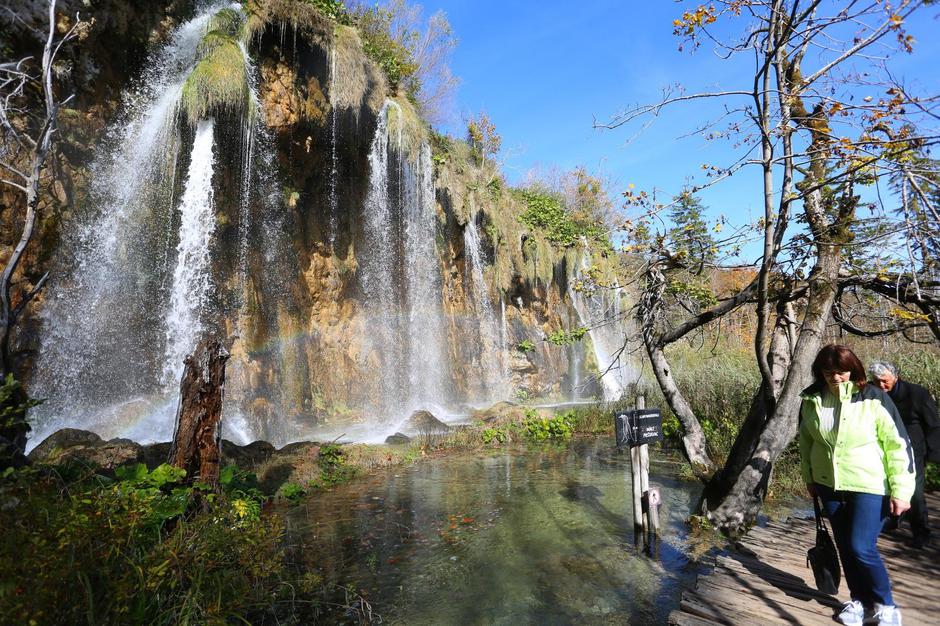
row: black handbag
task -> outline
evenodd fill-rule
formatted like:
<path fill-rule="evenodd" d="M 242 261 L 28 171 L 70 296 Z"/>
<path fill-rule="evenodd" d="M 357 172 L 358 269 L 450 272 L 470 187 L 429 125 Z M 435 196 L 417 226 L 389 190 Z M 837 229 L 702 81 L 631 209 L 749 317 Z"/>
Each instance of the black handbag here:
<path fill-rule="evenodd" d="M 820 592 L 830 595 L 837 594 L 841 578 L 840 564 L 836 547 L 823 520 L 818 499 L 814 496 L 814 506 L 816 522 L 816 545 L 807 551 L 807 565 L 812 568 L 817 588 Z"/>

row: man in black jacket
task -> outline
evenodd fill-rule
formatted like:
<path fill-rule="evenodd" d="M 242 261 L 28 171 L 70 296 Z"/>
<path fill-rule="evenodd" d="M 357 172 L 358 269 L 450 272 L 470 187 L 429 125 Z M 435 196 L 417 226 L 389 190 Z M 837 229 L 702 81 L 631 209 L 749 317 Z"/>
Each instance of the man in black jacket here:
<path fill-rule="evenodd" d="M 916 548 L 922 548 L 929 544 L 931 537 L 924 492 L 925 482 L 925 461 L 940 462 L 940 419 L 938 419 L 937 404 L 927 389 L 919 385 L 899 379 L 896 367 L 890 363 L 877 361 L 870 364 L 869 371 L 873 378 L 872 383 L 888 393 L 895 404 L 906 427 L 914 451 L 916 475 L 915 491 L 911 501 L 911 507 L 905 517 L 910 523 L 913 537 L 912 546 Z"/>

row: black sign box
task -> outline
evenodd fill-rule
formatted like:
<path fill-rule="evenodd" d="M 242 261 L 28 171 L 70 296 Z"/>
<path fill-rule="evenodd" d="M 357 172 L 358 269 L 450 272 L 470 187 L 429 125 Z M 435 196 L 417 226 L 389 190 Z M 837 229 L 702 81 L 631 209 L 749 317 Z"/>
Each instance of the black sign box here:
<path fill-rule="evenodd" d="M 662 440 L 662 417 L 659 409 L 641 409 L 616 412 L 614 416 L 615 424 L 616 442 L 618 447 L 628 446 L 633 447 L 657 441 Z"/>

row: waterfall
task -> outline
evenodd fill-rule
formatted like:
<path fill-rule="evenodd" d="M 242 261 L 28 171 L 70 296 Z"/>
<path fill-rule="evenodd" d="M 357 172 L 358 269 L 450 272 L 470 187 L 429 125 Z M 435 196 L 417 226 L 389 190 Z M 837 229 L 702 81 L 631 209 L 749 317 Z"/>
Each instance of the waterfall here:
<path fill-rule="evenodd" d="M 430 146 L 424 141 L 413 156 L 406 154 L 404 148 L 401 109 L 392 101 L 387 101 L 381 110 L 369 154 L 370 178 L 364 209 L 363 244 L 368 253 L 361 257 L 358 279 L 366 315 L 369 349 L 378 364 L 378 393 L 372 408 L 385 422 L 393 422 L 419 409 L 443 412 L 452 397 L 449 388 L 450 375 L 442 301 L 443 282 L 436 244 L 438 226 Z M 390 129 L 390 112 L 399 113 L 393 120 L 398 123 L 394 133 Z"/>
<path fill-rule="evenodd" d="M 183 360 L 192 351 L 202 330 L 200 315 L 210 288 L 209 263 L 209 247 L 215 224 L 212 181 L 214 168 L 213 147 L 214 122 L 210 120 L 198 122 L 186 184 L 179 208 L 181 219 L 177 249 L 177 259 L 170 296 L 170 307 L 166 317 L 166 347 L 162 382 L 171 387 L 178 383 L 183 369 Z"/>
<path fill-rule="evenodd" d="M 625 349 L 629 330 L 622 316 L 622 305 L 623 289 L 618 285 L 607 287 L 598 286 L 592 289 L 578 291 L 573 286 L 584 272 L 591 267 L 590 250 L 585 246 L 580 263 L 569 283 L 569 296 L 582 326 L 587 327 L 595 358 L 601 376 L 600 381 L 606 401 L 618 400 L 636 377 L 633 364 L 629 360 Z"/>
<path fill-rule="evenodd" d="M 214 225 L 211 207 L 197 226 L 192 220 L 211 178 L 212 124 L 199 125 L 191 161 L 187 166 L 178 114 L 182 86 L 198 58 L 198 46 L 212 15 L 226 3 L 215 3 L 175 31 L 165 45 L 149 54 L 140 80 L 124 92 L 120 117 L 110 126 L 89 169 L 88 200 L 64 227 L 61 251 L 41 314 L 41 343 L 29 389 L 31 395 L 48 400 L 34 411 L 33 445 L 57 428 L 67 426 L 93 429 L 105 436 L 132 436 L 144 442 L 167 438 L 172 432 L 175 396 L 166 392 L 172 359 L 181 367 L 182 342 L 198 324 L 195 303 L 205 300 L 204 281 L 208 267 L 206 254 L 183 243 L 199 241 L 194 231 Z M 182 198 L 175 196 L 178 163 L 189 169 Z M 185 267 L 182 256 L 204 264 L 201 270 Z"/>
<path fill-rule="evenodd" d="M 404 186 L 405 275 L 408 313 L 407 335 L 409 384 L 410 390 L 407 411 L 445 406 L 451 397 L 448 389 L 449 371 L 445 342 L 446 334 L 442 304 L 442 279 L 436 247 L 436 206 L 430 145 L 422 143 L 415 167 L 406 162 L 404 180 L 418 183 Z"/>
<path fill-rule="evenodd" d="M 505 397 L 508 379 L 504 377 L 502 362 L 504 351 L 500 351 L 499 327 L 483 272 L 484 265 L 482 244 L 476 224 L 476 216 L 470 216 L 464 230 L 464 243 L 467 261 L 467 270 L 472 288 L 471 293 L 477 317 L 481 352 L 479 357 L 483 375 L 481 382 L 483 382 L 487 400 Z"/>
<path fill-rule="evenodd" d="M 331 110 L 331 168 L 329 186 L 330 220 L 330 243 L 331 249 L 335 248 L 336 233 L 338 228 L 338 165 L 337 142 L 337 106 L 336 91 L 337 87 L 336 78 L 336 48 L 334 44 L 330 52 L 330 70 L 329 99 Z"/>

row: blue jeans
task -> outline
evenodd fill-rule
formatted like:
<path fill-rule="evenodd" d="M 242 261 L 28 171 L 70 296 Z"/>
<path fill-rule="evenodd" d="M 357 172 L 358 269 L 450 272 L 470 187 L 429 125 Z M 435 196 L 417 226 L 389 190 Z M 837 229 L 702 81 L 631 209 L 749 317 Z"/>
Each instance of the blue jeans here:
<path fill-rule="evenodd" d="M 894 605 L 887 572 L 877 548 L 877 539 L 890 510 L 888 496 L 865 493 L 841 491 L 837 492 L 823 485 L 815 485 L 825 513 L 830 522 L 842 565 L 846 583 L 849 589 L 851 599 L 861 602 L 866 608 L 871 608 L 875 603 Z"/>

